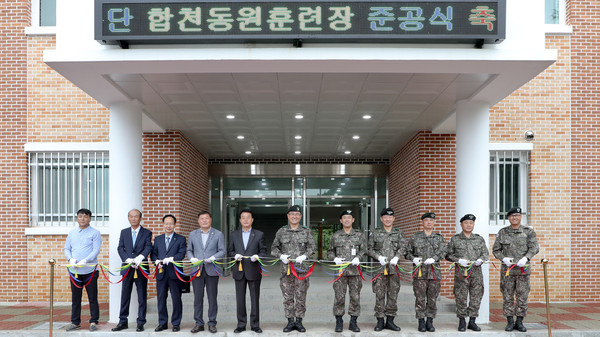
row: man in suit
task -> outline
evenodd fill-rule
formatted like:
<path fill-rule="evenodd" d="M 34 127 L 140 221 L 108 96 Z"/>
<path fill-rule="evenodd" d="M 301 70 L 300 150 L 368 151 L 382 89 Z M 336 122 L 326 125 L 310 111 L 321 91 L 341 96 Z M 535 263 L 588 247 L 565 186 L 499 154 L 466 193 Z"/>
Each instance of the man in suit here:
<path fill-rule="evenodd" d="M 234 257 L 238 262 L 232 269 L 233 277 L 235 281 L 236 297 L 237 317 L 238 322 L 234 333 L 239 333 L 246 330 L 247 317 L 246 306 L 246 285 L 250 293 L 251 306 L 250 325 L 253 332 L 262 333 L 259 322 L 259 308 L 260 286 L 262 276 L 259 263 L 257 258 L 266 256 L 267 249 L 264 242 L 264 234 L 260 231 L 252 229 L 253 220 L 253 212 L 249 209 L 243 209 L 240 213 L 240 217 L 241 229 L 234 231 L 230 234 L 228 249 L 228 255 Z"/>
<path fill-rule="evenodd" d="M 190 233 L 187 249 L 187 255 L 191 262 L 194 263 L 204 260 L 203 266 L 193 266 L 192 271 L 196 277 L 192 280 L 194 295 L 194 315 L 195 325 L 191 332 L 196 333 L 204 330 L 203 309 L 204 292 L 205 286 L 209 304 L 208 311 L 208 329 L 212 334 L 217 332 L 216 324 L 217 324 L 216 318 L 218 311 L 217 297 L 219 276 L 222 272 L 221 268 L 213 262 L 217 259 L 225 257 L 225 245 L 224 236 L 221 231 L 212 228 L 212 217 L 210 213 L 206 211 L 201 211 L 198 216 L 198 222 L 200 229 L 195 230 Z"/>
<path fill-rule="evenodd" d="M 163 217 L 164 234 L 160 235 L 155 238 L 151 257 L 159 271 L 156 275 L 157 297 L 157 303 L 159 318 L 159 324 L 155 329 L 156 332 L 162 331 L 168 329 L 168 320 L 167 299 L 168 293 L 170 290 L 173 307 L 173 311 L 171 319 L 172 327 L 172 331 L 176 332 L 180 330 L 180 325 L 182 318 L 182 302 L 181 297 L 183 284 L 176 274 L 175 268 L 172 263 L 175 261 L 180 261 L 185 258 L 186 248 L 186 241 L 185 237 L 179 234 L 175 233 L 176 220 L 175 216 L 168 214 Z"/>
<path fill-rule="evenodd" d="M 144 325 L 146 321 L 147 293 L 147 279 L 135 270 L 142 264 L 148 264 L 147 258 L 152 249 L 152 232 L 140 225 L 142 214 L 138 209 L 133 209 L 128 212 L 128 220 L 131 227 L 122 230 L 120 236 L 117 250 L 123 262 L 123 265 L 132 265 L 132 267 L 120 271 L 122 275 L 128 274 L 122 281 L 121 306 L 118 325 L 111 331 L 120 331 L 128 328 L 128 319 L 131 296 L 133 285 L 135 282 L 138 298 L 138 303 L 137 332 L 144 331 Z"/>

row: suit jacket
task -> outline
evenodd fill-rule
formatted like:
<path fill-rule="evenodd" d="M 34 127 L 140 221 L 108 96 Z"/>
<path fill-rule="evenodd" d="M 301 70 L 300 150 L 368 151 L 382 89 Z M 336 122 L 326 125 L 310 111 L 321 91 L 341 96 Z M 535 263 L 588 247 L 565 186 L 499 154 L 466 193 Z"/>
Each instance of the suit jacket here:
<path fill-rule="evenodd" d="M 188 259 L 195 258 L 202 260 L 204 260 L 212 256 L 218 259 L 225 257 L 226 252 L 225 247 L 225 242 L 223 233 L 220 231 L 211 227 L 208 232 L 209 236 L 205 246 L 203 245 L 202 238 L 202 230 L 200 229 L 195 230 L 190 233 L 187 248 L 187 255 Z M 204 265 L 207 275 L 214 276 L 219 276 L 215 268 L 218 268 L 220 273 L 222 274 L 221 268 L 218 264 L 214 264 L 209 262 L 205 262 Z M 193 273 L 197 271 L 200 267 L 193 267 L 192 270 Z"/>
<path fill-rule="evenodd" d="M 123 262 L 123 266 L 126 259 L 130 258 L 134 259 L 140 254 L 144 256 L 144 262 L 148 262 L 147 258 L 152 250 L 152 245 L 151 240 L 152 236 L 152 232 L 144 227 L 140 226 L 139 232 L 136 239 L 135 247 L 132 243 L 131 227 L 126 228 L 121 231 L 117 250 L 120 257 Z M 124 275 L 127 271 L 127 269 L 121 270 L 121 275 Z"/>
<path fill-rule="evenodd" d="M 251 256 L 256 254 L 260 257 L 267 257 L 267 249 L 264 240 L 264 233 L 253 228 L 251 231 L 246 250 L 244 247 L 242 236 L 242 230 L 240 229 L 232 232 L 229 239 L 228 255 L 233 258 L 236 254 L 240 254 L 244 256 Z M 261 278 L 259 262 L 252 262 L 249 258 L 245 258 L 240 262 L 236 263 L 232 269 L 233 279 L 240 280 L 244 277 L 248 280 L 257 280 Z M 242 263 L 242 271 L 239 271 L 239 263 Z"/>
<path fill-rule="evenodd" d="M 175 261 L 180 261 L 185 258 L 186 246 L 186 241 L 185 237 L 174 232 L 167 250 L 165 240 L 165 234 L 160 235 L 155 238 L 151 255 L 152 261 L 161 260 L 167 257 L 173 257 Z M 162 266 L 163 272 L 159 271 L 156 275 L 156 280 L 163 280 L 166 276 L 171 279 L 178 279 L 173 264 L 172 264 Z"/>

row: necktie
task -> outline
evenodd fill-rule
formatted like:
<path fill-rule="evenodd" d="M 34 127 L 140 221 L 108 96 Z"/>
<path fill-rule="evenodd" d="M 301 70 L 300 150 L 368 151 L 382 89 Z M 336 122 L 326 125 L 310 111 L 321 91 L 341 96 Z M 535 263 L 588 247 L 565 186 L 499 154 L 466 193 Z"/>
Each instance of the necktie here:
<path fill-rule="evenodd" d="M 170 242 L 170 239 L 172 238 L 168 237 L 166 239 L 166 249 L 168 250 Z"/>
<path fill-rule="evenodd" d="M 136 231 L 133 231 L 132 234 L 132 245 L 135 245 L 136 239 Z"/>

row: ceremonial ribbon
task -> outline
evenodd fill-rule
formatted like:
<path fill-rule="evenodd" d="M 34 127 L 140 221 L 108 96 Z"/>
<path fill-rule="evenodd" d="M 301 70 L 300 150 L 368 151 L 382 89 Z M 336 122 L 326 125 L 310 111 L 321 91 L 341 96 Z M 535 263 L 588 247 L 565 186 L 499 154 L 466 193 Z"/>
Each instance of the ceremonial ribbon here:
<path fill-rule="evenodd" d="M 357 266 L 357 268 L 359 272 L 360 277 L 365 281 L 367 281 L 364 277 L 362 273 L 362 271 L 360 267 L 361 266 Z M 367 282 L 372 282 L 376 280 L 381 274 L 382 273 L 378 273 L 377 276 L 376 276 L 369 281 Z"/>
<path fill-rule="evenodd" d="M 307 272 L 305 276 L 301 277 L 298 276 L 296 270 L 295 266 L 291 263 L 291 270 L 293 274 L 297 279 L 301 281 L 307 278 L 311 275 L 314 270 L 315 263 L 312 264 L 312 265 Z"/>
<path fill-rule="evenodd" d="M 84 283 L 81 281 L 80 281 L 73 277 L 70 271 L 69 272 L 70 279 L 73 285 L 76 287 L 81 289 L 81 288 L 85 287 L 90 284 L 93 277 L 96 272 L 96 270 L 94 270 L 94 271 L 90 276 L 88 280 L 86 281 L 85 285 L 79 286 L 76 282 Z"/>
<path fill-rule="evenodd" d="M 123 281 L 127 276 L 130 270 L 130 268 L 128 268 L 126 272 L 121 278 L 119 281 L 115 282 L 110 281 L 109 277 L 107 277 L 104 270 L 105 268 L 107 268 L 102 265 L 100 265 L 101 267 L 100 271 L 101 270 L 105 279 L 110 283 L 113 284 L 117 284 Z M 116 276 L 114 275 L 108 270 L 110 275 Z"/>

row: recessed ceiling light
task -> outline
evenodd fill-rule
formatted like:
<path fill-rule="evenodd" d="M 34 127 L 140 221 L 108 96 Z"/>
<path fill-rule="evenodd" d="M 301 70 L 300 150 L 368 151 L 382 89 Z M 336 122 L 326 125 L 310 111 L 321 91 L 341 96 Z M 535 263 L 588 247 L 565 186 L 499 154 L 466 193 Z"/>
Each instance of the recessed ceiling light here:
<path fill-rule="evenodd" d="M 360 137 L 359 135 L 358 135 L 354 135 L 352 138 L 356 140 L 361 138 Z"/>
<path fill-rule="evenodd" d="M 295 119 L 303 119 L 304 116 L 301 114 L 296 114 L 295 117 Z"/>
<path fill-rule="evenodd" d="M 227 115 L 226 118 L 229 119 L 233 119 L 236 117 L 233 115 Z"/>
<path fill-rule="evenodd" d="M 343 182 L 339 185 L 344 186 L 347 184 Z"/>
<path fill-rule="evenodd" d="M 351 151 L 346 151 L 343 153 L 347 155 L 351 154 Z"/>
<path fill-rule="evenodd" d="M 302 136 L 300 135 L 296 135 L 294 138 L 298 140 L 302 139 Z"/>
<path fill-rule="evenodd" d="M 362 118 L 366 120 L 370 119 L 373 117 L 370 115 L 363 115 L 363 117 Z"/>
<path fill-rule="evenodd" d="M 253 152 L 249 151 L 245 151 L 245 154 L 250 154 Z"/>
<path fill-rule="evenodd" d="M 301 154 L 301 151 L 295 151 L 295 154 Z"/>
<path fill-rule="evenodd" d="M 246 138 L 242 135 L 238 135 L 237 138 L 237 139 L 242 140 Z"/>

